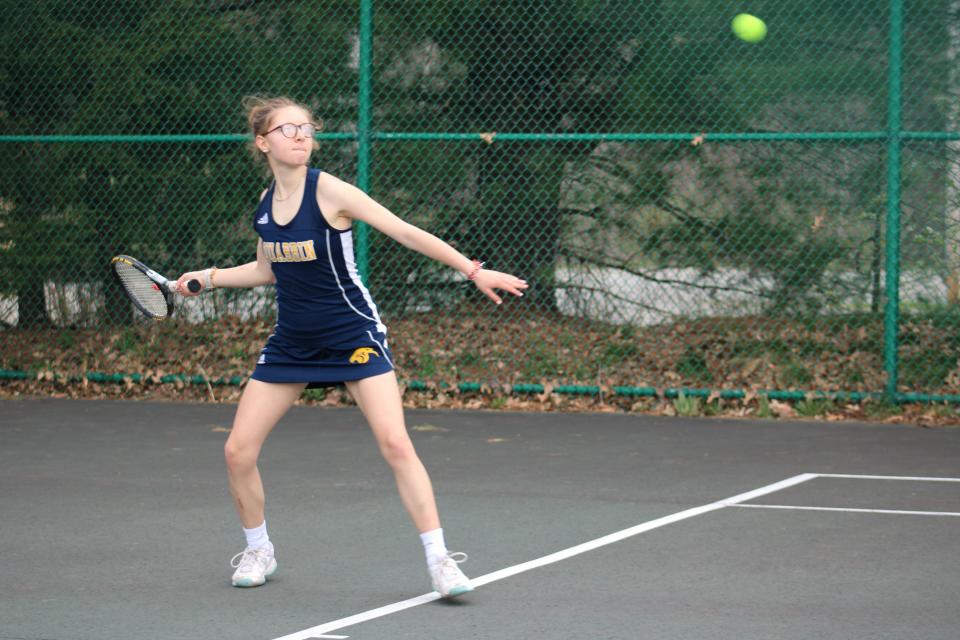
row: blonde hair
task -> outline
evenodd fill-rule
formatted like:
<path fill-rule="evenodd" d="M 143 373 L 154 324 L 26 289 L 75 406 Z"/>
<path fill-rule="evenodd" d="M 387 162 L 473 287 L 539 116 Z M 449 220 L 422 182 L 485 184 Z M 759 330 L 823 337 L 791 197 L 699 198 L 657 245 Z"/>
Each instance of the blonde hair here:
<path fill-rule="evenodd" d="M 256 162 L 266 163 L 265 154 L 256 146 L 255 137 L 266 134 L 270 129 L 272 117 L 275 111 L 288 107 L 296 107 L 302 109 L 308 116 L 310 122 L 314 123 L 318 131 L 322 130 L 322 121 L 315 118 L 310 108 L 303 104 L 285 96 L 270 97 L 258 96 L 248 96 L 243 99 L 243 105 L 246 111 L 248 124 L 252 137 L 249 148 Z M 319 149 L 319 144 L 315 138 L 312 142 L 312 149 L 315 151 Z"/>

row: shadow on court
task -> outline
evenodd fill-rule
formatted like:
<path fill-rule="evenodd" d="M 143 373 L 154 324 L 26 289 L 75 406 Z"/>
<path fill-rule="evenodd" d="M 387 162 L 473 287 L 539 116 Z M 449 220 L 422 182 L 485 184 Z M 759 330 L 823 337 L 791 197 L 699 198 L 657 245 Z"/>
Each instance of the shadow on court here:
<path fill-rule="evenodd" d="M 406 422 L 433 480 L 449 548 L 471 555 L 463 570 L 482 583 L 473 594 L 449 604 L 431 598 L 419 540 L 398 500 L 392 476 L 357 410 L 295 407 L 268 439 L 260 464 L 267 491 L 267 520 L 280 567 L 273 580 L 257 590 L 231 588 L 229 559 L 244 546 L 227 487 L 222 448 L 236 406 L 93 401 L 23 400 L 0 402 L 0 500 L 3 580 L 0 584 L 0 638 L 58 640 L 347 638 L 364 640 L 455 638 L 862 639 L 956 639 L 960 618 L 960 429 L 923 429 L 911 426 L 663 418 L 623 415 L 408 411 Z"/>

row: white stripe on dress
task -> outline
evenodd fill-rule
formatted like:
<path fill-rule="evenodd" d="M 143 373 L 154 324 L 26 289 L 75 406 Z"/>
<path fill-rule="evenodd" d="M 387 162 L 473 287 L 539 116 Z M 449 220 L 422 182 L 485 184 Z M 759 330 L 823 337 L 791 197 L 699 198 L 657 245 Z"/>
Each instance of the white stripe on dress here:
<path fill-rule="evenodd" d="M 343 297 L 352 310 L 362 317 L 375 322 L 379 333 L 386 334 L 386 329 L 381 320 L 369 292 L 363 284 L 356 269 L 353 251 L 352 237 L 350 233 L 340 234 L 342 251 L 347 269 L 347 274 L 353 283 L 361 292 L 369 308 L 373 312 L 373 317 L 362 312 L 353 305 L 345 291 L 333 260 L 330 239 L 330 231 L 326 230 L 326 239 L 328 259 L 332 270 Z"/>
<path fill-rule="evenodd" d="M 396 368 L 394 364 L 390 358 L 387 354 L 386 341 L 382 342 L 378 341 L 370 331 L 367 331 L 368 335 L 372 341 L 380 346 L 384 357 L 392 367 Z"/>

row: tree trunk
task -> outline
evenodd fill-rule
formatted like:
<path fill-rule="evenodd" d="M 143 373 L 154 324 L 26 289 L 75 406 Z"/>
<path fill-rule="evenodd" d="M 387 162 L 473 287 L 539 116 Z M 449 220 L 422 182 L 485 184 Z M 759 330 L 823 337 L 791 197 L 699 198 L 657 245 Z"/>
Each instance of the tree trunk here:
<path fill-rule="evenodd" d="M 47 204 L 43 201 L 42 180 L 35 180 L 28 174 L 21 173 L 16 189 L 18 193 L 14 196 L 16 205 L 12 215 L 16 250 L 14 255 L 13 270 L 19 307 L 18 327 L 30 329 L 49 327 L 50 321 L 47 315 L 44 286 L 50 261 L 54 258 L 51 254 L 48 231 L 43 222 L 43 211 Z"/>
<path fill-rule="evenodd" d="M 18 307 L 18 327 L 25 329 L 43 328 L 49 326 L 50 322 L 47 316 L 46 311 L 44 285 L 42 276 L 24 278 L 17 287 Z"/>
<path fill-rule="evenodd" d="M 529 282 L 527 304 L 532 304 L 540 311 L 549 313 L 557 310 L 554 292 L 555 268 L 560 239 L 559 188 L 563 165 L 559 155 L 549 164 L 540 162 L 535 170 L 530 168 L 531 158 L 541 145 L 505 143 L 496 144 L 482 151 L 479 180 L 482 217 L 478 222 L 478 256 L 488 262 L 490 268 L 513 273 Z"/>
<path fill-rule="evenodd" d="M 960 304 L 960 142 L 951 139 L 947 144 L 947 159 L 945 171 L 945 238 L 947 301 L 950 305 Z M 949 107 L 947 112 L 946 131 L 957 131 L 960 126 L 960 71 L 957 67 L 960 50 L 960 0 L 951 0 L 948 15 L 948 49 L 947 54 L 949 74 L 947 91 Z"/>
<path fill-rule="evenodd" d="M 112 272 L 112 267 L 108 268 L 106 254 L 114 255 L 127 252 L 119 235 L 124 228 L 121 220 L 117 220 L 118 211 L 114 186 L 110 185 L 109 172 L 105 165 L 95 163 L 88 167 L 88 180 L 83 199 L 87 208 L 92 214 L 92 222 L 98 230 L 98 238 L 105 251 L 103 288 L 104 294 L 104 311 L 100 319 L 103 324 L 111 326 L 119 326 L 131 324 L 134 320 L 130 301 Z"/>

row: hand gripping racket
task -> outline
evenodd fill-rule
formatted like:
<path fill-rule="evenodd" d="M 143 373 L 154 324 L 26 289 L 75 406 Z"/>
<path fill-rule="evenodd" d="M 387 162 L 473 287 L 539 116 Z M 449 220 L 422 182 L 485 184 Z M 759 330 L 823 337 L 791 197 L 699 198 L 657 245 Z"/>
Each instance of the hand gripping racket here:
<path fill-rule="evenodd" d="M 146 316 L 155 319 L 162 319 L 168 317 L 173 311 L 173 295 L 176 291 L 176 281 L 171 281 L 130 256 L 119 255 L 112 258 L 111 262 L 114 267 L 114 271 L 134 305 Z M 201 283 L 197 280 L 190 280 L 187 284 L 187 288 L 192 292 L 197 292 L 201 290 Z"/>

